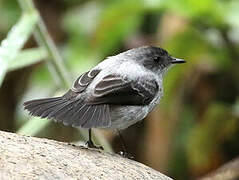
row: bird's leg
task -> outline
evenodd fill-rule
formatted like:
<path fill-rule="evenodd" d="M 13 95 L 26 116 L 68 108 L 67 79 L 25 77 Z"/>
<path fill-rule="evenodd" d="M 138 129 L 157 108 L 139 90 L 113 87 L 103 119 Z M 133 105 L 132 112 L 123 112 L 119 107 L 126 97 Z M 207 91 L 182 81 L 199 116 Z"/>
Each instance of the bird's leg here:
<path fill-rule="evenodd" d="M 131 159 L 135 158 L 131 155 L 131 154 L 127 152 L 126 145 L 124 139 L 121 134 L 120 130 L 117 129 L 117 131 L 120 141 L 121 145 L 123 149 L 124 150 L 119 152 L 119 153 L 121 156 Z"/>
<path fill-rule="evenodd" d="M 93 142 L 91 136 L 91 128 L 88 130 L 89 134 L 89 139 L 86 143 L 86 144 L 89 148 L 93 148 L 103 150 L 103 147 L 101 146 L 96 146 Z"/>

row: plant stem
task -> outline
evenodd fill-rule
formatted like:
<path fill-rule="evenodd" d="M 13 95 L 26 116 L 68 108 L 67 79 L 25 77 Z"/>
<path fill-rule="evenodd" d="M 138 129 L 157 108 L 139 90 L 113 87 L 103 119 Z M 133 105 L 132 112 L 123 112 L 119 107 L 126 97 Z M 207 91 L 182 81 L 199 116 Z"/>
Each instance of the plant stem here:
<path fill-rule="evenodd" d="M 60 80 L 58 80 L 63 87 L 69 87 L 69 82 L 70 82 L 68 73 L 64 65 L 61 57 L 53 41 L 50 37 L 50 36 L 42 19 L 40 15 L 38 23 L 35 30 L 34 35 L 39 45 L 43 47 L 47 50 L 49 58 L 48 59 L 50 65 L 52 65 L 56 75 L 53 76 L 58 79 Z M 23 11 L 28 11 L 26 12 L 32 11 L 36 11 L 36 10 L 32 1 L 33 0 L 18 0 L 19 3 Z"/>

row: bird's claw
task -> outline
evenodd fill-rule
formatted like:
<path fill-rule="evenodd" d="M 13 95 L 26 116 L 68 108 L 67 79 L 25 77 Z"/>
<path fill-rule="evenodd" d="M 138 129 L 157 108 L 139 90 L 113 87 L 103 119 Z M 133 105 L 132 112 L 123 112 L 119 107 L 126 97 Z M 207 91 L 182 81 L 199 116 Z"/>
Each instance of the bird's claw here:
<path fill-rule="evenodd" d="M 123 157 L 126 158 L 130 159 L 134 159 L 134 158 L 131 154 L 126 152 L 127 151 L 119 151 L 118 154 Z"/>
<path fill-rule="evenodd" d="M 87 140 L 86 145 L 88 148 L 92 148 L 102 150 L 104 150 L 102 146 L 98 146 L 94 145 L 93 141 L 88 141 Z"/>

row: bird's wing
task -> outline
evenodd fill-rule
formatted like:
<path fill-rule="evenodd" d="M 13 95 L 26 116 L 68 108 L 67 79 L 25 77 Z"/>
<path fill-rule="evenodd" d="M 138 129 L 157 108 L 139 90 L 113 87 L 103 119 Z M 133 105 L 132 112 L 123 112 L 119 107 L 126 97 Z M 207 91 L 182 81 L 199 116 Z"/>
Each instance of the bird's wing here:
<path fill-rule="evenodd" d="M 102 70 L 98 69 L 94 69 L 92 70 L 84 73 L 79 77 L 77 78 L 73 84 L 72 88 L 71 89 L 73 92 L 78 93 L 83 92 L 87 87 L 99 73 Z"/>
<path fill-rule="evenodd" d="M 146 105 L 150 103 L 153 99 L 158 91 L 158 85 L 155 79 L 153 78 L 145 78 L 147 77 L 136 79 L 138 80 L 130 80 L 126 78 L 121 77 L 120 75 L 111 74 L 106 76 L 95 86 L 94 91 L 90 97 L 85 100 L 87 104 L 95 105 L 98 104 L 104 104 L 127 105 Z"/>

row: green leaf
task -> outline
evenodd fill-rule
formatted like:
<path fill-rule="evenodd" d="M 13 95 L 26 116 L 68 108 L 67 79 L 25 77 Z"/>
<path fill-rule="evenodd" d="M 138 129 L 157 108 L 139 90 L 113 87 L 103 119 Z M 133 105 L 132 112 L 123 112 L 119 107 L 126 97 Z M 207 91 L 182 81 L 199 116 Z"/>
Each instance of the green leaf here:
<path fill-rule="evenodd" d="M 37 12 L 33 11 L 31 13 L 23 14 L 19 21 L 18 22 L 11 30 L 8 34 L 6 39 L 3 40 L 0 47 L 0 85 L 1 85 L 3 81 L 8 68 L 8 65 L 14 60 L 18 53 L 25 43 L 31 34 L 38 19 L 38 15 Z"/>
<path fill-rule="evenodd" d="M 46 58 L 47 58 L 47 50 L 46 52 L 45 48 L 31 48 L 33 49 L 29 49 L 21 51 L 12 62 L 8 64 L 8 70 L 11 71 L 19 69 L 39 62 Z"/>

